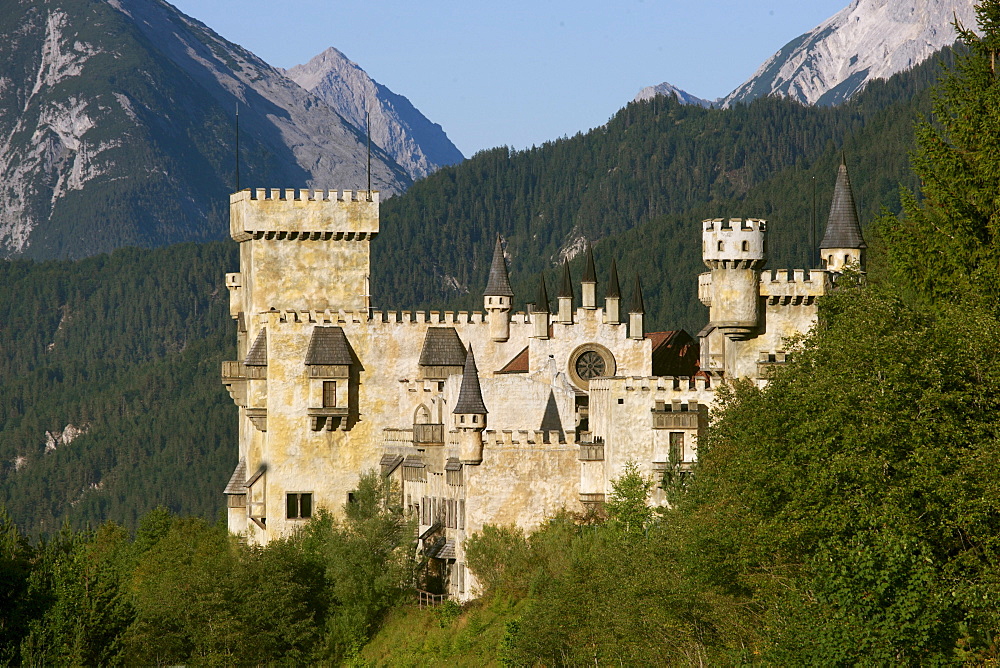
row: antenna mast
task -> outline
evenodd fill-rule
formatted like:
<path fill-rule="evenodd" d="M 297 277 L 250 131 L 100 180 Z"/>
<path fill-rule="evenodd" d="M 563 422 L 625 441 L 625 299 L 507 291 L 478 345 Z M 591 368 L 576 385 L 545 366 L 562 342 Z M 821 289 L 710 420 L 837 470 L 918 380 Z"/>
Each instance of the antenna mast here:
<path fill-rule="evenodd" d="M 366 123 L 367 145 L 367 158 L 368 194 L 369 200 L 371 197 L 371 146 L 370 123 L 370 114 L 366 109 Z"/>
<path fill-rule="evenodd" d="M 239 192 L 240 188 L 240 166 L 239 143 L 239 105 L 237 101 L 236 106 L 235 142 L 236 192 Z"/>

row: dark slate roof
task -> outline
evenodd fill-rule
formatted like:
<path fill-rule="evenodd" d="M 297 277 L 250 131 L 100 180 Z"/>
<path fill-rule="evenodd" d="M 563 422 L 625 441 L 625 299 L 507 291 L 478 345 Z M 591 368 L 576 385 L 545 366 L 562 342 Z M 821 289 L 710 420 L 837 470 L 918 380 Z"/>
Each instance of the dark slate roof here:
<path fill-rule="evenodd" d="M 525 373 L 529 372 L 529 348 L 527 346 L 513 358 L 500 370 L 496 372 L 496 374 Z"/>
<path fill-rule="evenodd" d="M 428 327 L 419 359 L 420 366 L 463 366 L 466 362 L 466 350 L 454 327 Z"/>
<path fill-rule="evenodd" d="M 426 550 L 427 557 L 445 560 L 452 560 L 456 559 L 455 542 L 454 540 L 439 541 Z"/>
<path fill-rule="evenodd" d="M 639 276 L 636 274 L 635 281 L 629 311 L 629 313 L 644 314 L 644 304 L 641 287 Z"/>
<path fill-rule="evenodd" d="M 572 298 L 574 295 L 573 290 L 572 279 L 568 259 L 564 260 L 563 271 L 563 279 L 561 288 L 558 297 L 563 298 L 567 297 Z"/>
<path fill-rule="evenodd" d="M 544 277 L 544 273 L 540 274 L 540 279 L 538 291 L 532 313 L 550 313 L 549 301 Z"/>
<path fill-rule="evenodd" d="M 330 327 L 318 326 L 313 329 L 305 361 L 305 365 L 352 365 L 352 359 L 349 346 L 344 332 L 341 327 Z"/>
<path fill-rule="evenodd" d="M 480 414 L 484 415 L 488 413 L 483 401 L 478 372 L 473 352 L 470 345 L 466 358 L 458 400 L 453 411 L 454 414 Z"/>
<path fill-rule="evenodd" d="M 592 247 L 588 240 L 586 250 L 586 268 L 581 282 L 586 283 L 597 283 L 596 271 Z"/>
<path fill-rule="evenodd" d="M 418 540 L 427 540 L 431 536 L 444 527 L 442 522 L 436 520 L 430 527 L 418 536 Z"/>
<path fill-rule="evenodd" d="M 422 458 L 416 455 L 407 455 L 402 463 L 403 466 L 407 468 L 423 468 L 427 465 Z"/>
<path fill-rule="evenodd" d="M 861 249 L 867 247 L 862 235 L 855 201 L 845 161 L 842 161 L 838 171 L 838 175 L 834 191 L 830 213 L 824 236 L 820 244 L 819 248 L 854 248 Z"/>
<path fill-rule="evenodd" d="M 224 491 L 224 494 L 232 494 L 241 495 L 246 494 L 246 490 L 245 486 L 246 480 L 246 461 L 241 459 L 237 465 Z"/>
<path fill-rule="evenodd" d="M 607 288 L 605 296 L 608 298 L 621 298 L 620 289 L 616 264 L 616 260 L 612 260 Z"/>
<path fill-rule="evenodd" d="M 693 376 L 697 374 L 699 369 L 699 344 L 683 329 L 673 331 L 646 333 L 646 337 L 652 341 L 652 376 Z"/>
<path fill-rule="evenodd" d="M 266 328 L 262 328 L 255 340 L 245 359 L 245 366 L 267 366 L 267 343 Z"/>
<path fill-rule="evenodd" d="M 498 234 L 496 242 L 487 285 L 483 296 L 505 296 L 513 298 L 514 294 L 510 285 L 508 272 L 504 256 L 500 235 Z"/>
<path fill-rule="evenodd" d="M 395 454 L 384 454 L 380 461 L 381 471 L 383 476 L 388 476 L 398 468 L 403 463 L 404 459 L 403 455 Z"/>

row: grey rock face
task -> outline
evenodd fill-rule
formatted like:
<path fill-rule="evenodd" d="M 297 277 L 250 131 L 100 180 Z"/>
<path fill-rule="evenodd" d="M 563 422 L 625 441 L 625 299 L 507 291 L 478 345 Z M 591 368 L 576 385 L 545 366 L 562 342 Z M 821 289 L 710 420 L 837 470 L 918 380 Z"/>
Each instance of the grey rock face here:
<path fill-rule="evenodd" d="M 363 133 L 366 127 L 366 109 L 370 114 L 372 141 L 383 149 L 415 179 L 424 177 L 443 166 L 454 164 L 463 160 L 463 155 L 448 138 L 441 126 L 430 121 L 414 107 L 406 97 L 397 94 L 372 79 L 364 70 L 338 50 L 331 47 L 304 64 L 295 66 L 285 72 L 288 77 L 323 100 Z"/>
<path fill-rule="evenodd" d="M 811 31 L 792 40 L 762 65 L 753 76 L 724 99 L 723 107 L 768 95 L 786 96 L 807 104 L 837 104 L 847 99 L 872 79 L 884 79 L 915 66 L 942 48 L 952 44 L 958 39 L 952 24 L 955 17 L 967 28 L 976 28 L 973 0 L 853 0 L 850 5 Z"/>
<path fill-rule="evenodd" d="M 711 106 L 714 101 L 702 99 L 691 94 L 667 82 L 664 82 L 657 85 L 644 87 L 635 96 L 634 101 L 648 100 L 658 95 L 667 96 L 676 96 L 680 103 L 698 106 L 707 107 Z"/>
<path fill-rule="evenodd" d="M 220 239 L 228 236 L 226 197 L 235 187 L 235 112 L 240 107 L 241 143 L 241 187 L 367 188 L 366 136 L 333 110 L 248 51 L 229 42 L 161 0 L 87 2 L 80 0 L 36 0 L 6 4 L 0 19 L 0 257 L 80 257 L 129 245 L 154 246 L 188 240 Z M 378 147 L 372 155 L 372 187 L 388 194 L 401 192 L 412 183 L 408 173 Z"/>

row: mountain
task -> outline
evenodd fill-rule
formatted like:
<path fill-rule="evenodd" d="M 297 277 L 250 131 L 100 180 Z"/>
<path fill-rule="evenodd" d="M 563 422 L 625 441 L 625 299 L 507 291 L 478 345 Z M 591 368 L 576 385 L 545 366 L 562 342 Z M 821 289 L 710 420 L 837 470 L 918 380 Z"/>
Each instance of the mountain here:
<path fill-rule="evenodd" d="M 917 65 L 942 48 L 953 44 L 958 39 L 952 24 L 956 17 L 965 27 L 976 28 L 973 0 L 854 0 L 850 5 L 811 31 L 792 40 L 763 64 L 752 77 L 723 99 L 723 107 L 769 95 L 780 95 L 807 104 L 829 105 L 843 102 L 874 79 L 884 79 Z"/>
<path fill-rule="evenodd" d="M 705 107 L 710 107 L 715 101 L 707 100 L 697 97 L 667 82 L 656 85 L 644 87 L 638 92 L 633 101 L 636 102 L 650 99 L 658 95 L 665 96 L 676 96 L 681 103 Z"/>
<path fill-rule="evenodd" d="M 366 109 L 370 114 L 372 141 L 382 148 L 416 180 L 424 177 L 444 166 L 460 162 L 465 158 L 449 139 L 440 125 L 433 123 L 417 110 L 407 98 L 392 91 L 369 76 L 363 69 L 337 49 L 330 47 L 304 64 L 298 65 L 286 71 L 286 75 L 305 89 L 320 97 L 357 128 L 364 130 L 366 126 Z"/>
<path fill-rule="evenodd" d="M 235 114 L 239 104 L 241 186 L 366 188 L 366 139 L 363 133 L 325 104 L 248 51 L 228 41 L 161 0 L 0 0 L 0 241 L 0 256 L 81 257 L 127 245 L 156 246 L 187 240 L 222 239 L 228 235 L 227 196 L 235 187 Z M 412 182 L 408 174 L 377 146 L 372 159 L 372 186 L 391 194 L 403 191 Z"/>

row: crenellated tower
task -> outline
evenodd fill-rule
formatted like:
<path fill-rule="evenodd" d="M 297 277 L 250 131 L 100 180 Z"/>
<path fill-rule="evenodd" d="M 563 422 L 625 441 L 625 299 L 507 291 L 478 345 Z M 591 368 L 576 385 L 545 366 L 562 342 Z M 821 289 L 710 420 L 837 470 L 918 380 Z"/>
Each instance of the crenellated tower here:
<path fill-rule="evenodd" d="M 710 325 L 722 331 L 728 339 L 736 341 L 749 339 L 756 334 L 761 323 L 760 284 L 761 273 L 766 263 L 766 221 L 759 219 L 712 219 L 703 221 L 703 261 L 711 271 L 711 281 L 707 304 L 710 308 Z"/>
<path fill-rule="evenodd" d="M 240 244 L 240 272 L 228 278 L 234 310 L 248 314 L 257 314 L 272 310 L 297 309 L 368 311 L 369 307 L 368 282 L 370 271 L 369 243 L 379 232 L 379 193 L 374 191 L 280 190 L 246 189 L 230 195 L 230 225 L 232 238 Z"/>

